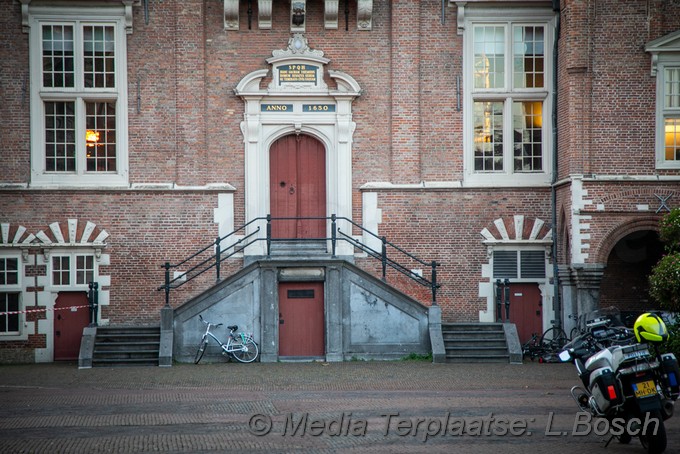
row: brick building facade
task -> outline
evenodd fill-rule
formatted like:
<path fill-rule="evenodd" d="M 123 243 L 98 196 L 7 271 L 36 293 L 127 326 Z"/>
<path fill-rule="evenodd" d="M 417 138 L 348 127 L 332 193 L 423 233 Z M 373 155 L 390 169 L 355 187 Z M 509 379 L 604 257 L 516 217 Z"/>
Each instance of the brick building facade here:
<path fill-rule="evenodd" d="M 655 306 L 647 297 L 646 274 L 663 252 L 656 233 L 659 217 L 680 203 L 680 4 L 674 0 L 503 1 L 237 0 L 71 0 L 54 5 L 48 0 L 1 0 L 5 12 L 0 19 L 1 148 L 0 155 L 0 317 L 0 361 L 51 361 L 59 358 L 57 333 L 66 307 L 81 306 L 90 281 L 99 283 L 99 325 L 157 325 L 165 300 L 163 263 L 177 263 L 233 231 L 237 240 L 258 239 L 221 263 L 221 277 L 231 276 L 250 263 L 268 259 L 265 216 L 324 217 L 321 234 L 309 234 L 303 220 L 293 237 L 326 238 L 321 252 L 330 255 L 331 215 L 338 215 L 340 231 L 378 252 L 382 237 L 425 263 L 404 258 L 405 274 L 389 268 L 386 282 L 428 308 L 434 302 L 430 287 L 417 285 L 417 275 L 431 280 L 429 264 L 436 261 L 436 303 L 445 322 L 492 322 L 505 316 L 496 303 L 507 279 L 514 321 L 521 332 L 542 331 L 555 322 L 570 330 L 574 314 L 612 303 L 634 312 Z M 340 240 L 335 256 L 381 278 L 381 263 L 356 244 Z M 213 270 L 171 292 L 170 306 L 177 308 L 216 284 Z M 300 242 L 285 258 L 289 269 L 310 267 Z M 279 296 L 263 294 L 258 304 L 276 306 Z M 328 322 L 324 335 L 330 340 L 336 327 Z M 281 161 L 270 160 L 273 149 L 281 149 Z M 280 201 L 287 194 L 296 196 L 295 204 Z M 187 272 L 180 265 L 171 277 Z"/>

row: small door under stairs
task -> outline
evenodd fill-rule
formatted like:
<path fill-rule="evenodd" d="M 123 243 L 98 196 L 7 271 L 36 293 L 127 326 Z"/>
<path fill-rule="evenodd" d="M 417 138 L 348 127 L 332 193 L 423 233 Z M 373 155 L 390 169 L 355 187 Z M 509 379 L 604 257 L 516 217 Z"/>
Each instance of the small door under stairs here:
<path fill-rule="evenodd" d="M 499 362 L 508 363 L 510 359 L 503 323 L 442 323 L 442 333 L 445 346 L 447 362 Z"/>
<path fill-rule="evenodd" d="M 104 326 L 97 328 L 92 361 L 92 367 L 140 366 L 159 366 L 160 335 L 160 326 L 152 326 L 137 327 L 129 326 Z"/>

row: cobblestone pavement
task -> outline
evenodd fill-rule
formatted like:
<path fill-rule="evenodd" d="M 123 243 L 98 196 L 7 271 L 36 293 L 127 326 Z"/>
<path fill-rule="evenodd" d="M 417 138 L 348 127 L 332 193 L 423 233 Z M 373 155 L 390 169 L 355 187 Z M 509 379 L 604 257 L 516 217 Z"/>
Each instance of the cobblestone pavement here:
<path fill-rule="evenodd" d="M 0 452 L 98 453 L 135 452 L 278 452 L 473 453 L 645 453 L 638 440 L 624 446 L 614 441 L 605 449 L 606 436 L 577 434 L 599 426 L 582 424 L 574 430 L 578 415 L 568 391 L 577 379 L 570 364 L 435 364 L 417 361 L 394 362 L 280 363 L 175 365 L 169 368 L 140 367 L 79 369 L 73 364 L 58 364 L 0 366 Z M 666 421 L 670 453 L 680 452 L 680 416 Z"/>

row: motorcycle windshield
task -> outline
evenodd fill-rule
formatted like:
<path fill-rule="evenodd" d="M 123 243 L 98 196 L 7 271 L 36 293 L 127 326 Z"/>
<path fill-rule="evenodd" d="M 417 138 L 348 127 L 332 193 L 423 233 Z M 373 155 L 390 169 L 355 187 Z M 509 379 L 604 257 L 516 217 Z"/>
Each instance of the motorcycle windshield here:
<path fill-rule="evenodd" d="M 619 309 L 613 306 L 599 309 L 589 312 L 586 317 L 586 327 L 591 330 L 601 327 L 623 327 L 624 325 L 621 320 L 621 314 Z"/>

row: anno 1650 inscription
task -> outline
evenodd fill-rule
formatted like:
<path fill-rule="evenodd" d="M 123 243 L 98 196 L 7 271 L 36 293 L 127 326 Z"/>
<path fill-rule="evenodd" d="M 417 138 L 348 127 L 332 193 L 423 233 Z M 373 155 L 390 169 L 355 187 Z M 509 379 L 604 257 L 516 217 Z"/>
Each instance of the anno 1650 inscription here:
<path fill-rule="evenodd" d="M 317 73 L 318 67 L 313 65 L 301 64 L 290 64 L 288 65 L 283 65 L 278 68 L 279 76 L 279 84 L 284 83 L 297 83 L 301 82 L 312 83 L 316 83 L 317 79 Z"/>

